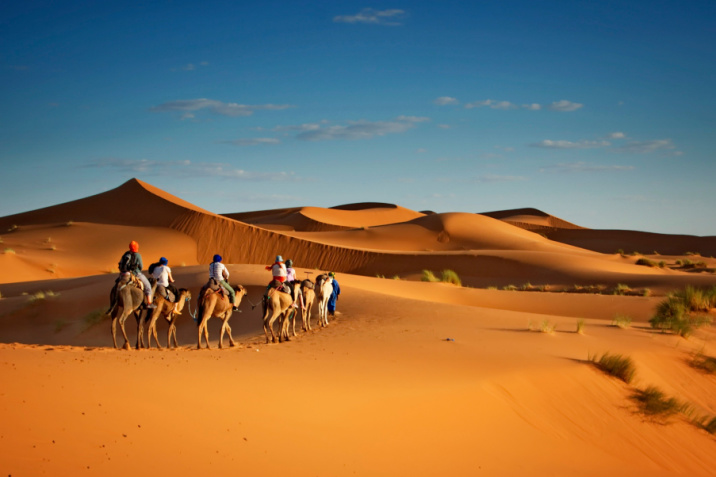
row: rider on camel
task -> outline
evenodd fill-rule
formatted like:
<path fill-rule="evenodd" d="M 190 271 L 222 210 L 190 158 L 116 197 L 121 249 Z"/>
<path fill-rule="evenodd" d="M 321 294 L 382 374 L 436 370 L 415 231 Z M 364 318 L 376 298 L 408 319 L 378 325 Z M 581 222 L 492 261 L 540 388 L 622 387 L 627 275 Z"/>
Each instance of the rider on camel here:
<path fill-rule="evenodd" d="M 120 277 L 126 273 L 130 273 L 136 277 L 142 284 L 144 289 L 146 307 L 151 309 L 156 307 L 152 302 L 152 288 L 150 282 L 142 272 L 143 264 L 141 254 L 138 253 L 139 245 L 137 241 L 131 241 L 129 244 L 129 250 L 122 255 L 119 264 Z"/>
<path fill-rule="evenodd" d="M 209 266 L 210 278 L 214 278 L 229 294 L 230 302 L 232 305 L 234 311 L 238 310 L 235 303 L 235 292 L 228 282 L 229 273 L 225 266 L 221 263 L 223 258 L 217 254 L 213 256 L 213 261 Z"/>

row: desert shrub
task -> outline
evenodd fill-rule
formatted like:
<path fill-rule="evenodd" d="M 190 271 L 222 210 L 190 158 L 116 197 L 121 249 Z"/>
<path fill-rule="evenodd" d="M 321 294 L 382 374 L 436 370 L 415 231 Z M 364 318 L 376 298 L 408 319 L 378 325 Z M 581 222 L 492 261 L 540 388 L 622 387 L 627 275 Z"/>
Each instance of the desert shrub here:
<path fill-rule="evenodd" d="M 576 332 L 579 334 L 584 334 L 585 324 L 585 320 L 583 319 L 578 319 L 576 325 Z"/>
<path fill-rule="evenodd" d="M 511 284 L 506 286 L 505 287 L 504 285 L 503 290 L 510 291 L 515 291 L 518 289 L 515 285 Z"/>
<path fill-rule="evenodd" d="M 715 434 L 716 432 L 716 417 L 714 417 L 709 420 L 707 419 L 703 422 L 700 424 L 702 428 L 711 434 Z"/>
<path fill-rule="evenodd" d="M 458 286 L 462 285 L 461 281 L 457 273 L 452 270 L 447 269 L 442 271 L 441 277 L 441 281 L 445 283 L 450 283 Z"/>
<path fill-rule="evenodd" d="M 440 281 L 434 274 L 431 270 L 423 270 L 422 273 L 421 281 L 430 282 L 436 282 Z"/>
<path fill-rule="evenodd" d="M 14 224 L 13 225 L 9 227 L 8 232 L 12 232 L 18 229 L 18 226 Z"/>
<path fill-rule="evenodd" d="M 631 291 L 630 287 L 628 285 L 619 283 L 621 284 L 617 284 L 613 291 L 614 296 L 615 295 L 625 295 Z"/>
<path fill-rule="evenodd" d="M 385 278 L 385 276 L 381 274 L 376 274 L 376 278 Z"/>
<path fill-rule="evenodd" d="M 526 282 L 528 283 L 523 284 L 521 288 L 524 291 L 532 289 L 532 286 L 530 282 Z"/>
<path fill-rule="evenodd" d="M 663 331 L 673 329 L 674 323 L 685 320 L 687 313 L 687 309 L 683 302 L 678 297 L 672 296 L 668 296 L 658 304 L 656 308 L 655 314 L 649 321 L 652 327 Z"/>
<path fill-rule="evenodd" d="M 636 265 L 641 265 L 651 267 L 657 267 L 658 265 L 657 263 L 649 259 L 645 258 L 640 258 L 636 261 Z"/>
<path fill-rule="evenodd" d="M 11 248 L 8 247 L 4 249 L 4 253 L 7 254 L 15 254 L 15 250 Z"/>
<path fill-rule="evenodd" d="M 632 252 L 631 253 L 632 256 L 637 256 L 642 255 L 641 253 L 637 251 L 634 251 Z"/>
<path fill-rule="evenodd" d="M 696 313 L 691 308 L 689 303 L 699 304 L 698 296 L 686 292 L 682 293 L 678 292 L 669 296 L 658 304 L 654 315 L 649 321 L 652 327 L 664 331 L 670 331 L 680 336 L 685 337 L 690 336 L 694 329 L 710 323 L 712 318 L 706 314 Z"/>
<path fill-rule="evenodd" d="M 556 324 L 554 323 L 549 322 L 548 320 L 545 320 L 541 322 L 540 327 L 540 332 L 552 334 L 555 330 L 556 328 Z"/>
<path fill-rule="evenodd" d="M 101 322 L 110 316 L 105 313 L 103 308 L 100 309 L 96 309 L 90 312 L 82 318 L 83 328 L 83 332 L 88 330 Z"/>
<path fill-rule="evenodd" d="M 622 329 L 626 329 L 627 328 L 631 325 L 632 319 L 631 317 L 627 315 L 617 314 L 614 318 L 612 324 Z"/>
<path fill-rule="evenodd" d="M 601 357 L 597 358 L 596 356 L 589 358 L 600 370 L 621 380 L 628 384 L 632 381 L 637 371 L 631 358 L 616 354 L 604 353 Z"/>
<path fill-rule="evenodd" d="M 686 411 L 688 407 L 686 404 L 680 402 L 673 397 L 667 398 L 663 392 L 654 386 L 649 386 L 643 390 L 637 390 L 633 393 L 632 397 L 638 404 L 641 412 L 651 417 L 665 418 L 677 413 Z"/>
<path fill-rule="evenodd" d="M 651 296 L 651 290 L 648 288 L 646 288 L 642 290 L 641 295 L 645 297 Z"/>
<path fill-rule="evenodd" d="M 709 289 L 704 291 L 704 297 L 705 301 L 709 308 L 715 308 L 716 306 L 716 286 L 713 286 L 713 287 Z"/>
<path fill-rule="evenodd" d="M 487 290 L 496 290 L 499 289 L 495 286 L 489 286 L 488 285 Z"/>
<path fill-rule="evenodd" d="M 661 268 L 665 268 L 666 266 L 666 262 L 662 260 L 658 262 L 658 267 Z"/>
<path fill-rule="evenodd" d="M 681 266 L 686 267 L 693 266 L 693 262 L 692 261 L 688 259 L 684 259 L 684 260 L 677 261 L 677 265 L 680 261 Z"/>
<path fill-rule="evenodd" d="M 623 249 L 621 249 L 621 248 L 617 250 L 617 253 L 623 257 L 626 255 Z"/>
<path fill-rule="evenodd" d="M 703 353 L 697 353 L 692 359 L 689 363 L 691 367 L 695 368 L 710 374 L 716 373 L 716 358 L 704 355 Z"/>
<path fill-rule="evenodd" d="M 710 300 L 708 292 L 702 289 L 691 286 L 686 286 L 684 290 L 678 290 L 672 294 L 683 303 L 689 311 L 708 311 L 710 306 Z"/>
<path fill-rule="evenodd" d="M 399 275 L 394 275 L 392 278 L 395 280 L 399 280 L 401 279 Z"/>
<path fill-rule="evenodd" d="M 68 322 L 62 319 L 57 319 L 55 322 L 54 333 L 58 333 L 68 326 Z"/>
<path fill-rule="evenodd" d="M 74 223 L 71 219 L 70 221 L 66 222 L 65 225 L 65 226 L 69 227 L 75 224 Z"/>
<path fill-rule="evenodd" d="M 684 255 L 689 256 L 699 256 L 701 255 L 700 252 L 694 252 L 688 251 L 684 253 Z"/>

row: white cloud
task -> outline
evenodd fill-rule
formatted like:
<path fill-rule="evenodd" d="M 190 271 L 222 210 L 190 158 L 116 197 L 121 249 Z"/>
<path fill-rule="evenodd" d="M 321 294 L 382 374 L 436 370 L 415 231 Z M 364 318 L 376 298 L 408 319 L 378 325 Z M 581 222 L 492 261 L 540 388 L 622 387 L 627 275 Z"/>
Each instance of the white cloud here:
<path fill-rule="evenodd" d="M 619 171 L 629 171 L 634 170 L 634 166 L 610 165 L 605 165 L 589 164 L 585 162 L 574 162 L 572 163 L 562 163 L 546 166 L 540 169 L 540 172 L 567 173 L 583 173 Z"/>
<path fill-rule="evenodd" d="M 382 121 L 372 122 L 371 121 L 352 121 L 345 125 L 341 125 L 322 127 L 318 129 L 303 132 L 297 135 L 297 139 L 309 141 L 336 140 L 346 140 L 367 139 L 372 137 L 405 132 L 415 126 L 415 121 Z"/>
<path fill-rule="evenodd" d="M 613 139 L 622 139 L 626 138 L 626 137 L 625 133 L 621 132 L 613 132 L 608 135 L 608 138 Z"/>
<path fill-rule="evenodd" d="M 402 24 L 401 21 L 405 15 L 405 11 L 399 9 L 377 10 L 370 8 L 365 8 L 355 15 L 341 15 L 333 17 L 333 21 L 339 23 L 348 23 L 352 24 L 359 23 L 392 26 L 397 26 Z"/>
<path fill-rule="evenodd" d="M 305 124 L 297 125 L 281 126 L 277 126 L 272 129 L 274 131 L 300 131 L 298 132 L 306 131 L 310 131 L 317 130 L 321 128 L 321 124 L 317 123 L 303 123 Z"/>
<path fill-rule="evenodd" d="M 673 143 L 671 139 L 661 139 L 663 140 L 633 141 L 629 142 L 623 146 L 615 149 L 617 152 L 630 153 L 644 154 L 660 152 L 663 153 L 667 153 L 675 155 L 682 155 L 682 151 L 675 151 L 676 147 Z"/>
<path fill-rule="evenodd" d="M 542 108 L 541 104 L 533 103 L 531 104 L 524 104 L 523 103 L 522 108 L 530 110 L 541 110 Z"/>
<path fill-rule="evenodd" d="M 441 129 L 451 129 L 452 127 L 451 125 L 445 124 L 440 124 L 436 126 Z"/>
<path fill-rule="evenodd" d="M 276 144 L 280 143 L 280 140 L 276 138 L 244 138 L 246 139 L 241 139 L 229 141 L 225 142 L 239 146 L 251 146 L 267 144 Z"/>
<path fill-rule="evenodd" d="M 185 114 L 181 117 L 185 119 L 194 117 L 193 111 L 207 110 L 216 114 L 233 117 L 242 116 L 248 116 L 257 110 L 281 110 L 291 108 L 291 105 L 277 105 L 273 104 L 255 105 L 247 105 L 235 103 L 229 103 L 203 98 L 198 99 L 170 101 L 150 108 L 150 111 L 158 112 L 177 111 Z"/>
<path fill-rule="evenodd" d="M 488 174 L 484 175 L 478 176 L 473 179 L 474 182 L 483 183 L 508 182 L 524 181 L 528 178 L 521 176 L 503 175 Z"/>
<path fill-rule="evenodd" d="M 579 103 L 572 102 L 567 100 L 562 100 L 551 103 L 548 108 L 554 111 L 566 112 L 570 112 L 575 111 L 583 107 L 583 104 Z"/>
<path fill-rule="evenodd" d="M 264 172 L 248 171 L 236 168 L 227 163 L 192 162 L 188 160 L 174 161 L 162 161 L 143 159 L 133 159 L 103 158 L 79 167 L 86 168 L 102 168 L 115 169 L 121 172 L 134 174 L 141 173 L 147 175 L 158 175 L 187 178 L 204 177 L 215 177 L 219 178 L 260 182 L 265 181 L 302 181 L 292 172 Z"/>
<path fill-rule="evenodd" d="M 537 143 L 530 144 L 530 146 L 535 147 L 553 149 L 586 149 L 591 148 L 606 147 L 611 145 L 611 143 L 607 141 L 587 141 L 585 140 L 574 142 L 563 140 L 544 140 Z"/>
<path fill-rule="evenodd" d="M 456 98 L 445 96 L 441 97 L 437 97 L 433 102 L 434 104 L 443 106 L 444 105 L 452 105 L 459 104 L 458 100 Z"/>
<path fill-rule="evenodd" d="M 465 104 L 465 108 L 470 109 L 474 108 L 487 107 L 492 108 L 490 109 L 505 110 L 515 109 L 519 106 L 508 101 L 499 101 L 488 99 L 487 100 L 477 101 L 470 103 Z"/>
<path fill-rule="evenodd" d="M 415 122 L 413 123 L 421 122 L 425 122 L 430 120 L 431 119 L 427 117 L 409 116 L 402 115 L 398 117 L 397 116 L 396 120 L 400 121 Z"/>

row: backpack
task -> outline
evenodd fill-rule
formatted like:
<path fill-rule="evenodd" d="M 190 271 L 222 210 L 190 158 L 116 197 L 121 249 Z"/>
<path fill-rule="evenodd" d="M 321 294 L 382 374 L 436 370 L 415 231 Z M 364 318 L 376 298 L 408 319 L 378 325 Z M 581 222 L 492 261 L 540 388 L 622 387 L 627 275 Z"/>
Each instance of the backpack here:
<path fill-rule="evenodd" d="M 134 253 L 128 251 L 122 256 L 118 265 L 119 270 L 123 273 L 130 272 L 136 268 L 136 262 Z"/>
<path fill-rule="evenodd" d="M 149 265 L 148 272 L 151 275 L 153 275 L 154 271 L 157 267 L 161 265 L 160 262 L 156 262 Z"/>

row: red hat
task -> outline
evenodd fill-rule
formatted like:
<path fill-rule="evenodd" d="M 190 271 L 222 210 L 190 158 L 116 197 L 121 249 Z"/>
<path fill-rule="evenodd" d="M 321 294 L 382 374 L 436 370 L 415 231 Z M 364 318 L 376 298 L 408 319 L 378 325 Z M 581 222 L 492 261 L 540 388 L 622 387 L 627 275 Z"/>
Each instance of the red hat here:
<path fill-rule="evenodd" d="M 129 250 L 132 252 L 138 252 L 139 246 L 139 244 L 135 241 L 131 241 L 129 245 Z"/>

